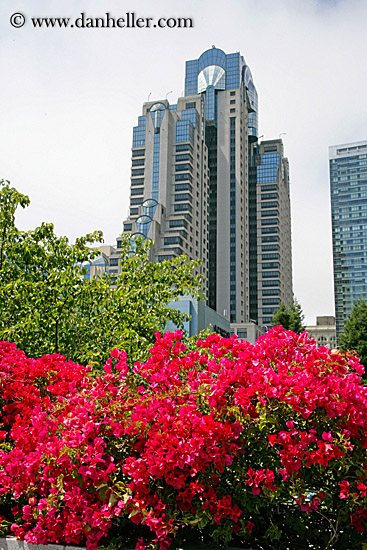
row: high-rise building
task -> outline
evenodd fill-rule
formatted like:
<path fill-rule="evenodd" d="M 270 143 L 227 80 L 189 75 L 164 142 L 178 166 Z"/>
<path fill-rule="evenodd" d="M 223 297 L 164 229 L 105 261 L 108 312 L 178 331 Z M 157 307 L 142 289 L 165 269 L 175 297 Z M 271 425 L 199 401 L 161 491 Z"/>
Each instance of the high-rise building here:
<path fill-rule="evenodd" d="M 343 331 L 345 323 L 353 308 L 353 304 L 360 297 L 367 300 L 367 141 L 352 143 L 329 147 L 330 184 L 331 198 L 334 281 L 336 329 L 337 336 Z"/>
<path fill-rule="evenodd" d="M 240 53 L 227 54 L 213 46 L 197 59 L 186 61 L 185 96 L 178 99 L 177 104 L 171 105 L 165 100 L 146 102 L 133 133 L 130 207 L 129 217 L 124 223 L 124 232 L 141 235 L 154 241 L 152 261 L 162 261 L 183 253 L 203 260 L 202 272 L 207 282 L 207 305 L 231 322 L 236 328 L 251 321 L 263 325 L 270 325 L 273 313 L 282 301 L 289 305 L 292 298 L 292 281 L 289 176 L 288 163 L 283 154 L 283 145 L 280 139 L 259 143 L 257 123 L 258 99 L 250 69 Z"/>
<path fill-rule="evenodd" d="M 256 319 L 259 325 L 269 327 L 272 323 L 273 314 L 283 301 L 288 307 L 293 297 L 292 280 L 291 223 L 290 203 L 289 168 L 288 159 L 284 157 L 282 139 L 276 139 L 261 142 L 253 145 L 250 164 L 255 166 L 255 171 L 251 170 L 249 183 L 251 196 L 250 207 L 250 318 Z"/>

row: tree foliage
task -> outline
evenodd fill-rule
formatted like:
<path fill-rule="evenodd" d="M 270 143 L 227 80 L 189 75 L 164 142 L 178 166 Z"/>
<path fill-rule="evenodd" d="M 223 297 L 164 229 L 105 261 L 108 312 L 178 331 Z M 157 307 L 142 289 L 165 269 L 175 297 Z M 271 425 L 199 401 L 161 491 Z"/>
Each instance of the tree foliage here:
<path fill-rule="evenodd" d="M 123 269 L 113 287 L 108 273 L 90 280 L 85 278 L 83 264 L 99 255 L 98 244 L 103 242 L 102 233 L 98 231 L 76 239 L 75 244 L 70 244 L 68 238 L 55 236 L 53 224 L 45 223 L 31 231 L 20 231 L 15 225 L 15 212 L 18 207 L 26 207 L 29 203 L 29 198 L 10 186 L 10 182 L 0 181 L 0 339 L 14 342 L 28 354 L 35 357 L 48 353 L 62 353 L 72 360 L 82 362 L 92 361 L 103 362 L 112 348 L 117 347 L 136 352 L 148 349 L 154 342 L 154 333 L 163 329 L 169 320 L 182 327 L 186 316 L 174 308 L 169 308 L 168 304 L 182 295 L 189 294 L 199 298 L 201 278 L 196 272 L 200 262 L 189 262 L 184 255 L 168 262 L 154 263 L 149 261 L 149 243 L 136 240 L 134 256 L 130 251 L 130 241 L 126 235 L 122 240 L 120 260 Z"/>
<path fill-rule="evenodd" d="M 355 303 L 349 319 L 345 323 L 344 331 L 338 336 L 338 342 L 340 349 L 345 351 L 354 350 L 358 355 L 362 364 L 367 368 L 367 304 L 363 299 L 359 298 Z"/>
<path fill-rule="evenodd" d="M 295 297 L 291 303 L 289 308 L 282 302 L 278 310 L 274 313 L 273 318 L 273 326 L 280 325 L 287 330 L 291 330 L 298 334 L 302 333 L 305 329 L 303 324 L 304 320 L 304 317 L 301 306 Z"/>

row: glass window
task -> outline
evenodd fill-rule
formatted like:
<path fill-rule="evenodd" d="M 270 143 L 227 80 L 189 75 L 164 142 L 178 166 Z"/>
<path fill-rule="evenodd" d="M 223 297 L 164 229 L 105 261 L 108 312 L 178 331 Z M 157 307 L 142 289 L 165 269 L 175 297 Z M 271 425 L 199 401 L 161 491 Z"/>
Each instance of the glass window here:
<path fill-rule="evenodd" d="M 132 169 L 131 172 L 132 177 L 137 176 L 144 175 L 144 168 L 140 169 Z"/>
<path fill-rule="evenodd" d="M 191 169 L 191 167 L 188 163 L 184 163 L 182 164 L 178 164 L 175 166 L 175 170 L 176 172 L 181 171 L 187 171 Z"/>
<path fill-rule="evenodd" d="M 165 237 L 164 240 L 164 244 L 165 246 L 174 244 L 178 244 L 182 246 L 183 246 L 183 241 L 181 237 L 177 236 L 174 236 L 170 237 Z"/>
<path fill-rule="evenodd" d="M 184 211 L 188 210 L 186 211 L 192 212 L 192 206 L 187 203 L 179 203 L 174 205 L 174 210 L 175 212 Z"/>
<path fill-rule="evenodd" d="M 132 161 L 132 165 L 133 167 L 138 166 L 144 166 L 145 162 L 145 159 L 143 158 L 141 159 L 133 159 Z"/>
<path fill-rule="evenodd" d="M 134 178 L 136 179 L 131 179 L 131 186 L 136 186 L 143 185 L 144 183 L 144 178 Z"/>
<path fill-rule="evenodd" d="M 191 203 L 192 199 L 192 198 L 190 194 L 186 193 L 180 193 L 175 195 L 175 200 L 176 202 L 185 201 L 189 200 Z"/>
<path fill-rule="evenodd" d="M 176 155 L 176 162 L 189 161 L 190 159 L 191 161 L 190 156 L 187 152 L 187 154 L 182 154 Z"/>
<path fill-rule="evenodd" d="M 182 219 L 175 219 L 169 221 L 169 227 L 172 228 L 179 227 L 183 227 L 187 228 L 187 224 L 186 220 Z"/>
<path fill-rule="evenodd" d="M 133 205 L 138 205 L 142 204 L 143 200 L 143 197 L 139 198 L 131 198 L 130 204 Z"/>

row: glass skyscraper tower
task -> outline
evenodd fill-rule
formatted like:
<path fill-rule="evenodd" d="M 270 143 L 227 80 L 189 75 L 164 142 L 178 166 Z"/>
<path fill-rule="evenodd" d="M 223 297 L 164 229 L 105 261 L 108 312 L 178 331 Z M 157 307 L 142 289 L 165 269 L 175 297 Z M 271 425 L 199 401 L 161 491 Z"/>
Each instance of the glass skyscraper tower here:
<path fill-rule="evenodd" d="M 353 308 L 353 304 L 360 297 L 367 300 L 367 141 L 333 146 L 329 148 L 330 182 L 332 222 L 334 285 L 336 324 L 337 337 L 343 330 L 345 323 Z"/>
<path fill-rule="evenodd" d="M 124 223 L 124 231 L 153 239 L 152 261 L 162 261 L 178 254 L 187 254 L 190 258 L 203 260 L 202 272 L 206 280 L 208 306 L 236 325 L 252 320 L 259 324 L 271 324 L 272 313 L 282 301 L 289 304 L 292 298 L 292 281 L 288 161 L 283 156 L 282 140 L 258 143 L 258 97 L 250 70 L 240 53 L 227 54 L 213 46 L 197 59 L 186 62 L 185 93 L 174 106 L 163 100 L 145 103 L 133 135 L 130 209 L 129 217 Z"/>

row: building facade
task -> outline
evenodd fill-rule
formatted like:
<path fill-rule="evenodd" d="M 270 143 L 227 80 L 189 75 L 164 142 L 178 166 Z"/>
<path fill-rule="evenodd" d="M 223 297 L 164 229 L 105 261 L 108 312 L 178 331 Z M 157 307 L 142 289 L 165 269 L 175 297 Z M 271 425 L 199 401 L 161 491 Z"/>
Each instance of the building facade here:
<path fill-rule="evenodd" d="M 151 260 L 162 261 L 184 253 L 190 258 L 203 260 L 202 273 L 205 277 L 207 305 L 231 323 L 236 331 L 242 323 L 270 324 L 272 314 L 283 300 L 288 306 L 292 298 L 292 276 L 288 161 L 284 158 L 282 140 L 259 143 L 257 123 L 258 103 L 257 93 L 249 67 L 240 53 L 227 54 L 213 46 L 197 59 L 186 62 L 185 95 L 172 106 L 165 100 L 146 102 L 133 133 L 130 206 L 129 217 L 124 223 L 124 232 L 150 239 L 154 242 Z"/>
<path fill-rule="evenodd" d="M 208 239 L 207 216 L 208 170 L 207 148 L 204 141 L 203 120 L 203 102 L 199 95 L 189 98 L 180 98 L 176 105 L 169 105 L 167 100 L 144 103 L 143 112 L 133 132 L 130 203 L 129 217 L 124 223 L 124 232 L 152 240 L 154 244 L 151 250 L 151 261 L 167 261 L 178 255 L 185 254 L 191 259 L 202 259 L 201 273 L 207 278 Z"/>
<path fill-rule="evenodd" d="M 254 254 L 253 264 L 250 263 L 250 283 L 254 296 L 250 301 L 250 318 L 255 318 L 260 326 L 271 327 L 273 315 L 283 301 L 289 308 L 293 297 L 292 272 L 291 227 L 290 196 L 289 167 L 288 159 L 284 157 L 283 144 L 281 139 L 263 141 L 253 146 L 251 164 L 255 164 L 256 173 L 250 177 L 250 187 L 255 187 L 255 195 L 250 205 L 250 215 L 257 221 L 250 226 L 250 238 L 256 248 L 256 259 Z M 256 186 L 251 181 L 254 175 L 256 179 Z"/>
<path fill-rule="evenodd" d="M 331 200 L 333 253 L 334 283 L 336 330 L 337 337 L 343 330 L 345 323 L 352 311 L 354 302 L 359 298 L 367 299 L 367 141 L 358 142 L 329 147 L 330 184 Z"/>
<path fill-rule="evenodd" d="M 309 334 L 311 338 L 315 339 L 317 346 L 326 346 L 330 349 L 336 348 L 336 333 L 335 316 L 316 316 L 316 325 L 310 326 L 306 326 L 305 329 Z"/>

